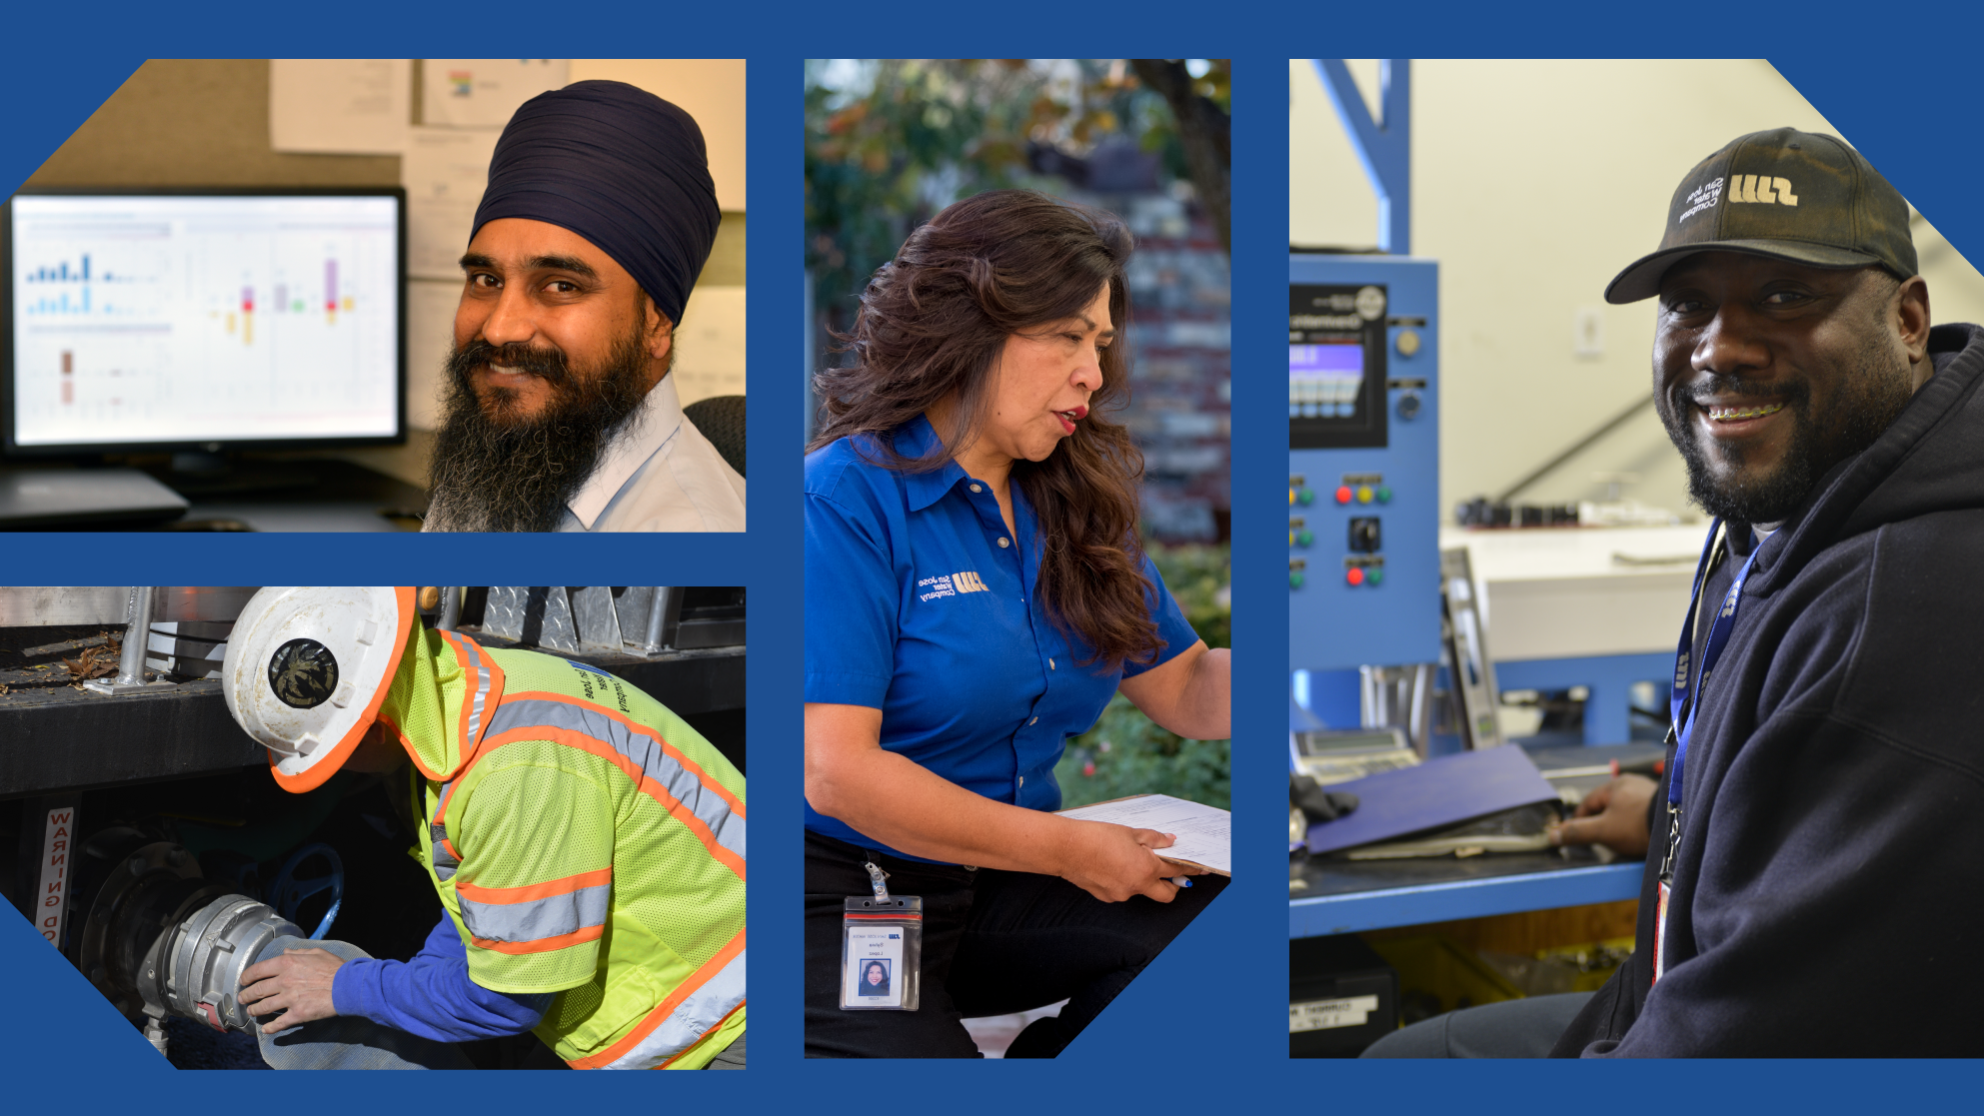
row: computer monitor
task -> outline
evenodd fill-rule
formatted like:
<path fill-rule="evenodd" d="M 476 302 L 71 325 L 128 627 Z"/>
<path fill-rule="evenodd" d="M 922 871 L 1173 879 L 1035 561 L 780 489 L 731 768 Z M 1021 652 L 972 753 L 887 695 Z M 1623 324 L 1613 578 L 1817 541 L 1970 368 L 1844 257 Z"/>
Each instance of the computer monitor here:
<path fill-rule="evenodd" d="M 8 457 L 392 444 L 405 440 L 406 197 L 400 188 L 330 189 L 23 190 L 0 209 L 0 345 L 0 408 Z"/>

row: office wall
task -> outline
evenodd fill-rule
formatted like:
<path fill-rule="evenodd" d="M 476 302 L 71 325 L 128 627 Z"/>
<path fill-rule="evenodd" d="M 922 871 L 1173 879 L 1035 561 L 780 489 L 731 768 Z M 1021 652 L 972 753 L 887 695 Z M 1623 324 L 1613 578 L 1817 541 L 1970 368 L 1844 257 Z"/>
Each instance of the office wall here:
<path fill-rule="evenodd" d="M 297 154 L 274 151 L 270 145 L 268 60 L 149 60 L 28 179 L 29 186 L 368 186 L 401 184 L 399 156 Z M 695 362 L 717 362 L 742 372 L 741 323 L 745 280 L 744 147 L 744 63 L 740 60 L 573 60 L 570 79 L 607 78 L 636 84 L 686 107 L 704 129 L 725 212 L 713 252 L 684 315 L 678 371 L 696 371 Z M 409 416 L 415 433 L 405 449 L 355 451 L 347 455 L 424 486 L 426 437 L 436 421 L 440 366 L 449 347 L 454 285 L 415 280 L 409 296 Z"/>
<path fill-rule="evenodd" d="M 1738 134 L 1782 126 L 1838 132 L 1764 61 L 1413 61 L 1413 254 L 1440 259 L 1443 330 L 1441 505 L 1500 491 L 1651 391 L 1652 302 L 1609 307 L 1601 292 L 1619 269 L 1657 246 L 1671 192 L 1687 169 Z M 1308 60 L 1290 62 L 1290 236 L 1297 245 L 1374 246 L 1376 203 L 1320 80 Z M 1523 502 L 1553 502 L 1606 497 L 1605 474 L 1638 476 L 1619 486 L 1620 494 L 1699 517 L 1686 500 L 1685 472 L 1650 406 L 1602 442 L 1521 494 Z M 1925 221 L 1913 229 L 1936 321 L 1984 321 L 1984 278 Z M 1597 314 L 1604 342 L 1600 356 L 1577 356 L 1575 326 L 1580 310 Z M 1369 63 L 1352 67 L 1362 81 L 1376 76 Z"/>

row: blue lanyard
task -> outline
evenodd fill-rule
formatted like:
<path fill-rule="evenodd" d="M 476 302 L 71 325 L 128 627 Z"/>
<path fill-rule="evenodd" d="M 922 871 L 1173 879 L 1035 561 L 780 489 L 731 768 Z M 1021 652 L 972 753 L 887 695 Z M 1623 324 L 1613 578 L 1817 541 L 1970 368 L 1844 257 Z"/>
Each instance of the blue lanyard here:
<path fill-rule="evenodd" d="M 1675 677 L 1670 704 L 1678 744 L 1669 778 L 1668 800 L 1671 809 L 1678 809 L 1682 800 L 1682 775 L 1701 695 L 1733 628 L 1747 576 L 1762 547 L 1756 544 L 1734 579 L 1711 626 L 1697 671 L 1690 669 L 1702 592 L 1717 544 L 1723 539 L 1724 523 L 1716 519 L 1699 563 L 1690 607 L 1677 650 Z"/>

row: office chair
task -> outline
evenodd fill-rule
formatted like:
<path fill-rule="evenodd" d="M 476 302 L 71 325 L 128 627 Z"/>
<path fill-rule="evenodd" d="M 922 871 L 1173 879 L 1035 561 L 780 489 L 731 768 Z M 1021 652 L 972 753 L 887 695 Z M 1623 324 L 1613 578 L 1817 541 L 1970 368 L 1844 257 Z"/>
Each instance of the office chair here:
<path fill-rule="evenodd" d="M 708 397 L 683 408 L 685 417 L 709 440 L 726 462 L 742 477 L 745 473 L 746 399 L 741 395 Z"/>

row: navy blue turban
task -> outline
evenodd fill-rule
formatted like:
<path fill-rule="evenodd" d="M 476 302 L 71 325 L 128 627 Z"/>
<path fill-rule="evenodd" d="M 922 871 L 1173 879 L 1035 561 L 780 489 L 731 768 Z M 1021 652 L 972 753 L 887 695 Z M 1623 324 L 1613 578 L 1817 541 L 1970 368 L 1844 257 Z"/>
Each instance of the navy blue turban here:
<path fill-rule="evenodd" d="M 701 131 L 692 117 L 681 108 L 632 85 L 591 79 L 542 94 L 521 105 L 500 136 L 489 167 L 488 184 L 474 219 L 471 239 L 488 220 L 522 217 L 558 225 L 586 238 L 625 268 L 671 322 L 679 323 L 684 306 L 711 252 L 721 217 Z"/>

